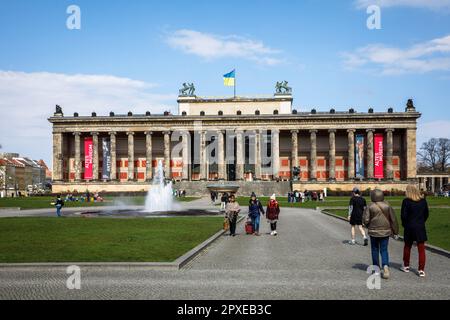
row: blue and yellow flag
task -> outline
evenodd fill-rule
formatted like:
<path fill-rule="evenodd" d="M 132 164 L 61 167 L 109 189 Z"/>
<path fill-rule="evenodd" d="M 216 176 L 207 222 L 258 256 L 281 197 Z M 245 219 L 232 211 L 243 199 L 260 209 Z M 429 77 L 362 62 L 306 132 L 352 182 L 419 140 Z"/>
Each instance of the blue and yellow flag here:
<path fill-rule="evenodd" d="M 234 70 L 229 73 L 224 75 L 224 85 L 227 86 L 235 86 L 235 70 Z"/>

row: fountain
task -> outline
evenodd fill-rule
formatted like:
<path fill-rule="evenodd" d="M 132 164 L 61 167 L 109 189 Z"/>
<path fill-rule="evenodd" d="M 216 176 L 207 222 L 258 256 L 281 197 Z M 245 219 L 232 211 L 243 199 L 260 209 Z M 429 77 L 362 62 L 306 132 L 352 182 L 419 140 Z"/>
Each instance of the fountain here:
<path fill-rule="evenodd" d="M 129 207 L 125 204 L 117 205 L 115 209 L 111 210 L 107 209 L 95 208 L 81 212 L 74 213 L 73 216 L 91 217 L 105 217 L 118 218 L 141 217 L 150 218 L 184 216 L 201 216 L 222 215 L 218 210 L 199 209 L 190 207 L 184 208 L 173 199 L 172 181 L 165 181 L 163 165 L 162 161 L 160 160 L 157 167 L 152 183 L 146 197 L 145 208 L 141 208 Z"/>
<path fill-rule="evenodd" d="M 171 181 L 165 182 L 164 172 L 163 165 L 161 160 L 159 160 L 158 164 L 152 183 L 151 187 L 146 197 L 145 206 L 145 211 L 150 213 L 155 212 L 165 212 L 172 211 L 174 205 L 172 185 Z"/>

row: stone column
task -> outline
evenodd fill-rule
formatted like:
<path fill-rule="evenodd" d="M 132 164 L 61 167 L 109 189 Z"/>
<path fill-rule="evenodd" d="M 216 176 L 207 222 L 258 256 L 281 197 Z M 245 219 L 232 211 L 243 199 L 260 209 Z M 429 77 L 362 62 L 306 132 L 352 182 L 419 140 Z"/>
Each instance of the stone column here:
<path fill-rule="evenodd" d="M 254 180 L 261 180 L 261 161 L 262 163 L 261 154 L 261 134 L 260 130 L 255 130 L 255 173 Z"/>
<path fill-rule="evenodd" d="M 183 167 L 182 172 L 182 180 L 185 181 L 191 180 L 190 179 L 189 169 L 190 165 L 189 161 L 190 155 L 190 149 L 189 147 L 190 135 L 189 131 L 185 131 L 187 132 L 183 132 L 182 137 L 182 149 L 183 147 L 182 154 Z"/>
<path fill-rule="evenodd" d="M 242 130 L 237 130 L 236 133 L 236 180 L 240 181 L 245 179 L 244 178 L 244 162 L 245 160 L 244 155 L 243 134 Z"/>
<path fill-rule="evenodd" d="M 153 177 L 153 169 L 152 162 L 153 164 L 152 151 L 152 138 L 153 132 L 149 131 L 145 132 L 144 133 L 146 137 L 146 181 L 151 181 Z"/>
<path fill-rule="evenodd" d="M 117 164 L 116 145 L 116 132 L 109 132 L 110 138 L 111 161 L 111 167 L 110 180 L 113 180 L 111 181 L 117 180 Z"/>
<path fill-rule="evenodd" d="M 272 162 L 273 176 L 273 180 L 275 180 L 279 178 L 280 159 L 279 150 L 279 136 L 280 130 L 278 129 L 273 129 L 271 130 L 272 140 Z"/>
<path fill-rule="evenodd" d="M 73 133 L 75 142 L 74 144 L 75 152 L 75 159 L 74 164 L 75 168 L 75 181 L 80 181 L 81 179 L 81 146 L 80 139 L 81 133 L 79 132 L 75 132 Z"/>
<path fill-rule="evenodd" d="M 391 180 L 393 180 L 393 162 L 392 164 L 393 156 L 393 135 L 394 129 L 386 129 L 386 144 L 387 148 L 386 153 L 386 179 Z"/>
<path fill-rule="evenodd" d="M 52 171 L 54 181 L 62 181 L 63 179 L 63 134 L 61 133 L 55 133 L 54 131 L 53 136 L 53 173 Z"/>
<path fill-rule="evenodd" d="M 291 130 L 291 141 L 292 145 L 291 162 L 291 180 L 295 179 L 294 178 L 293 174 L 294 170 L 294 167 L 298 167 L 299 166 L 298 155 L 298 130 Z"/>
<path fill-rule="evenodd" d="M 206 155 L 206 132 L 204 131 L 199 131 L 200 144 L 200 148 L 199 152 L 200 152 L 199 156 L 200 164 L 200 179 L 201 181 L 205 181 L 207 180 Z"/>
<path fill-rule="evenodd" d="M 368 129 L 366 130 L 367 134 L 367 179 L 369 180 L 373 180 L 374 178 L 374 138 L 373 140 L 374 134 L 375 129 Z"/>
<path fill-rule="evenodd" d="M 439 189 L 440 191 L 443 187 L 443 177 L 439 177 Z"/>
<path fill-rule="evenodd" d="M 431 191 L 434 195 L 435 191 L 435 177 L 433 176 L 430 177 L 431 181 Z"/>
<path fill-rule="evenodd" d="M 413 129 L 406 129 L 406 154 L 407 178 L 409 180 L 413 180 L 415 179 L 417 174 L 416 159 L 416 128 L 411 128 Z"/>
<path fill-rule="evenodd" d="M 355 177 L 355 139 L 354 135 L 355 133 L 355 129 L 349 129 L 348 131 L 347 129 L 348 135 L 348 166 L 347 171 L 349 180 L 353 180 Z"/>
<path fill-rule="evenodd" d="M 171 145 L 170 136 L 171 132 L 169 131 L 165 131 L 163 132 L 164 138 L 164 166 L 165 178 L 167 179 L 171 179 L 171 169 L 170 165 L 171 157 L 170 152 L 171 154 Z"/>
<path fill-rule="evenodd" d="M 128 181 L 133 181 L 134 179 L 134 132 L 127 132 L 128 138 Z"/>
<path fill-rule="evenodd" d="M 311 145 L 310 150 L 310 172 L 309 176 L 310 180 L 314 181 L 317 180 L 317 130 L 310 130 L 310 141 Z"/>
<path fill-rule="evenodd" d="M 98 132 L 93 132 L 91 133 L 93 140 L 93 181 L 97 181 L 99 178 L 99 154 L 98 135 L 99 135 Z"/>
<path fill-rule="evenodd" d="M 223 130 L 219 130 L 217 131 L 218 141 L 218 176 L 219 180 L 226 180 L 226 169 L 225 156 L 225 152 L 224 145 L 225 147 L 224 140 L 224 132 Z"/>
<path fill-rule="evenodd" d="M 336 163 L 336 143 L 335 138 L 336 130 L 334 129 L 330 129 L 329 132 L 329 180 L 331 181 L 335 181 L 336 179 L 335 169 Z"/>

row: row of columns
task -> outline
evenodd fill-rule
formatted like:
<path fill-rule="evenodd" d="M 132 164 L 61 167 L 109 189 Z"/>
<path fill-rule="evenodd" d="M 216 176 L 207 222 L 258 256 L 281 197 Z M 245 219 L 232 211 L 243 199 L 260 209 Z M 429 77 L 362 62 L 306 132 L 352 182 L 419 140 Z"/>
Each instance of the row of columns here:
<path fill-rule="evenodd" d="M 236 130 L 236 180 L 244 180 L 244 167 L 245 159 L 243 130 Z M 271 129 L 272 151 L 272 162 L 273 176 L 278 178 L 280 165 L 280 129 Z M 318 130 L 309 130 L 310 136 L 310 155 L 309 172 L 310 180 L 315 180 L 317 172 L 317 136 Z M 218 143 L 218 174 L 219 180 L 226 180 L 226 167 L 224 147 L 224 131 L 218 129 L 217 133 Z M 393 179 L 393 168 L 392 164 L 393 150 L 393 135 L 394 129 L 386 129 L 386 179 Z M 374 147 L 373 143 L 374 129 L 367 129 L 367 179 L 374 179 Z M 329 180 L 335 180 L 336 146 L 336 129 L 329 129 Z M 355 177 L 355 129 L 348 129 L 348 174 L 350 178 Z M 190 132 L 182 132 L 183 161 L 182 180 L 190 180 L 189 168 Z M 200 180 L 207 180 L 207 164 L 206 131 L 200 131 Z M 54 180 L 62 179 L 62 134 L 54 133 L 54 152 L 57 175 Z M 259 180 L 261 176 L 261 134 L 260 130 L 255 130 L 255 179 Z M 134 132 L 127 132 L 128 140 L 128 180 L 134 180 Z M 171 177 L 170 131 L 164 131 L 164 166 L 166 178 Z M 146 131 L 146 174 L 147 180 L 152 180 L 152 131 Z M 73 133 L 75 140 L 75 180 L 81 180 L 81 163 L 80 153 L 81 147 L 80 132 Z M 117 177 L 116 159 L 116 132 L 109 132 L 111 147 L 111 181 Z M 99 177 L 98 132 L 92 132 L 93 146 L 93 177 Z M 292 171 L 298 164 L 298 136 L 299 130 L 291 130 L 291 141 L 292 145 L 291 160 Z"/>

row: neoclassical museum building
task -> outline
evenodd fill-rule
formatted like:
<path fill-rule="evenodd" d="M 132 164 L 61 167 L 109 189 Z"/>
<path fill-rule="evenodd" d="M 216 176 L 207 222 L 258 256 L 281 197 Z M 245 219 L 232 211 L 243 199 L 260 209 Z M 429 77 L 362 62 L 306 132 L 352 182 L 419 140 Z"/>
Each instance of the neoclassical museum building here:
<path fill-rule="evenodd" d="M 180 95 L 178 99 L 178 113 L 115 114 L 82 116 L 76 113 L 71 116 L 64 115 L 61 107 L 57 106 L 56 111 L 49 119 L 53 127 L 53 192 L 89 191 L 94 192 L 127 192 L 148 191 L 158 165 L 163 167 L 165 177 L 174 181 L 174 187 L 187 190 L 193 194 L 206 192 L 209 184 L 233 184 L 241 187 L 241 193 L 253 190 L 262 194 L 283 193 L 289 190 L 351 190 L 355 185 L 363 190 L 378 187 L 384 190 L 404 190 L 409 182 L 417 182 L 416 161 L 416 136 L 417 120 L 421 115 L 414 107 L 412 100 L 400 111 L 387 107 L 385 112 L 375 112 L 371 108 L 364 112 L 351 108 L 343 112 L 332 109 L 322 113 L 314 109 L 306 111 L 293 109 L 293 99 L 290 91 L 265 97 L 204 98 L 193 95 Z"/>

